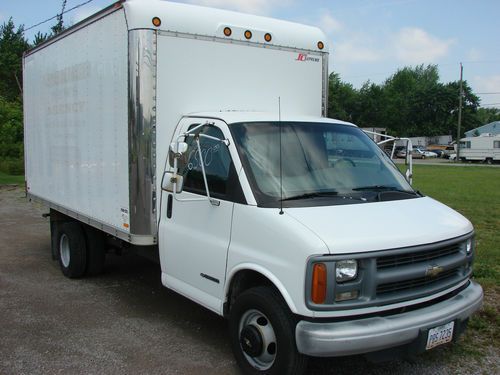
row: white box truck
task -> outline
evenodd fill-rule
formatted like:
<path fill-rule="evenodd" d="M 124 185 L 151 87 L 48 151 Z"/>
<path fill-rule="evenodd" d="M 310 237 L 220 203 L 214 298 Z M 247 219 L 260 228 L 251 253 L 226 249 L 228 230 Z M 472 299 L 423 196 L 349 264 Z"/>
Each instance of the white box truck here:
<path fill-rule="evenodd" d="M 460 139 L 460 159 L 463 161 L 478 161 L 490 164 L 500 161 L 500 134 L 494 135 L 488 133 L 486 134 L 482 134 L 476 137 L 468 137 Z"/>
<path fill-rule="evenodd" d="M 418 353 L 456 339 L 482 301 L 482 288 L 470 279 L 474 254 L 474 232 L 471 222 L 450 208 L 415 191 L 384 152 L 354 124 L 326 118 L 328 83 L 328 55 L 325 35 L 317 28 L 273 19 L 161 1 L 119 1 L 24 54 L 24 98 L 26 181 L 29 198 L 45 203 L 50 210 L 53 255 L 66 276 L 75 278 L 101 271 L 108 246 L 132 247 L 146 256 L 158 255 L 162 284 L 229 320 L 230 338 L 237 363 L 247 374 L 301 374 L 309 356 L 332 357 L 363 353 Z M 413 215 L 415 211 L 428 213 L 425 222 Z"/>

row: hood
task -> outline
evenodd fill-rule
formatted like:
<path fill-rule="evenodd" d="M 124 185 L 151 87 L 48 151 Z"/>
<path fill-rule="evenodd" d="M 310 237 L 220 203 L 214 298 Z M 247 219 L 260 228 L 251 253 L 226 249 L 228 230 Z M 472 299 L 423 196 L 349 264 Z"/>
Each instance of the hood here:
<path fill-rule="evenodd" d="M 356 253 L 405 247 L 426 244 L 445 240 L 467 234 L 473 230 L 472 224 L 459 213 L 429 197 L 393 201 L 331 206 L 287 208 L 285 212 L 311 230 L 325 242 L 331 254 Z"/>

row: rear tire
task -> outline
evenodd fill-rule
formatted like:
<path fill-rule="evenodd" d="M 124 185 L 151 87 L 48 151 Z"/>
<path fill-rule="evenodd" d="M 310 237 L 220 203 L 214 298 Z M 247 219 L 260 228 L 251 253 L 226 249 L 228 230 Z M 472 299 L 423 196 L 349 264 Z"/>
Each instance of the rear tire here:
<path fill-rule="evenodd" d="M 296 320 L 279 293 L 274 289 L 267 287 L 256 287 L 243 292 L 236 300 L 230 311 L 229 324 L 232 349 L 238 364 L 245 374 L 252 375 L 299 375 L 304 373 L 307 365 L 307 357 L 299 353 L 296 346 L 295 335 Z"/>
<path fill-rule="evenodd" d="M 86 273 L 89 275 L 97 275 L 102 273 L 104 268 L 105 262 L 106 249 L 105 244 L 105 236 L 103 232 L 95 228 L 89 226 L 85 226 L 86 241 L 87 255 L 87 268 Z"/>
<path fill-rule="evenodd" d="M 69 278 L 78 278 L 84 276 L 86 269 L 87 257 L 86 240 L 84 232 L 80 224 L 75 222 L 66 222 L 59 225 L 57 233 L 58 258 L 61 269 L 64 275 Z"/>

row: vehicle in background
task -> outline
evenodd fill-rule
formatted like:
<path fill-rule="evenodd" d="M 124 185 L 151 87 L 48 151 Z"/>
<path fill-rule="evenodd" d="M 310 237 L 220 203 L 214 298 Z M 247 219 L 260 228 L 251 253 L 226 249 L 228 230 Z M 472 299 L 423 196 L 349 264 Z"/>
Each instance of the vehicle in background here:
<path fill-rule="evenodd" d="M 415 158 L 419 158 L 423 159 L 428 158 L 436 158 L 437 156 L 437 154 L 433 152 L 427 150 L 423 148 L 414 148 L 412 152 L 413 157 Z"/>
<path fill-rule="evenodd" d="M 430 151 L 436 154 L 439 158 L 443 156 L 444 152 L 444 150 L 440 149 L 434 149 L 430 150 L 427 151 Z"/>
<path fill-rule="evenodd" d="M 436 153 L 420 149 L 421 148 L 413 148 L 411 153 L 413 159 L 415 159 L 436 158 L 437 154 Z M 406 149 L 402 149 L 396 153 L 396 157 L 399 158 L 406 158 L 407 154 L 407 153 Z"/>
<path fill-rule="evenodd" d="M 469 137 L 460 139 L 460 149 L 459 156 L 461 161 L 480 161 L 489 164 L 500 161 L 500 135 L 481 134 L 480 136 L 474 137 Z"/>
<path fill-rule="evenodd" d="M 443 150 L 443 153 L 442 157 L 446 159 L 449 159 L 451 155 L 455 154 L 456 156 L 456 145 L 449 145 Z"/>

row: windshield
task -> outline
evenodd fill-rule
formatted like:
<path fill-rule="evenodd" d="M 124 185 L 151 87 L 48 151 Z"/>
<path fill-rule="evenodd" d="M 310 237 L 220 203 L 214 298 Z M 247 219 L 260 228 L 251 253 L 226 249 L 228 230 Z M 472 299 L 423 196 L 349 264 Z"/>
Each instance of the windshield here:
<path fill-rule="evenodd" d="M 266 207 L 276 207 L 283 201 L 284 206 L 300 206 L 357 203 L 390 199 L 381 199 L 382 195 L 392 195 L 390 200 L 413 198 L 417 196 L 398 169 L 381 149 L 359 128 L 347 125 L 328 123 L 280 122 L 260 122 L 258 123 L 237 123 L 230 126 L 231 131 L 258 205 Z M 280 132 L 281 134 L 281 175 L 280 172 Z M 280 188 L 282 180 L 282 192 Z"/>

